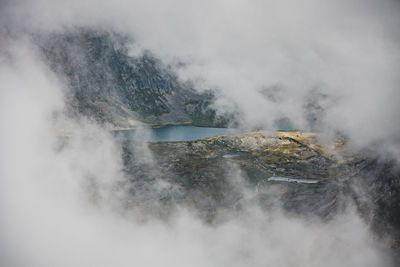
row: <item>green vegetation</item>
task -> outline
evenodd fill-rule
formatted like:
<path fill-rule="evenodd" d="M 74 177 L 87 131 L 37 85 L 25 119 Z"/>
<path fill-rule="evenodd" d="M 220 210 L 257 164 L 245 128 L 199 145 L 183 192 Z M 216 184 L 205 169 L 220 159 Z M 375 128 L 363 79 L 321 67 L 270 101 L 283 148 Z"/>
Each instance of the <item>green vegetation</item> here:
<path fill-rule="evenodd" d="M 185 105 L 188 110 L 190 110 L 189 114 L 193 125 L 207 126 L 220 127 L 228 127 L 229 123 L 233 121 L 233 116 L 224 115 L 226 116 L 217 115 L 217 112 L 211 107 L 213 102 L 212 95 L 208 95 L 203 99 L 193 99 L 186 102 Z"/>

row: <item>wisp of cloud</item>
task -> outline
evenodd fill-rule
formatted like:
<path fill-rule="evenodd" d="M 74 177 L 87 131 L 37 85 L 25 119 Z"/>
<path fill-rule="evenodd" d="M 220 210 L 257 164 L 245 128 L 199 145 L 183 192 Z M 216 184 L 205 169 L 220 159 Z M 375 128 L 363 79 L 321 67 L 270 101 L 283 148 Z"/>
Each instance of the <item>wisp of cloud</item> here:
<path fill-rule="evenodd" d="M 341 132 L 362 146 L 384 139 L 396 147 L 400 124 L 398 113 L 399 93 L 399 36 L 395 31 L 400 22 L 397 4 L 393 1 L 335 1 L 325 2 L 313 0 L 295 1 L 185 1 L 179 0 L 157 1 L 60 1 L 39 0 L 35 1 L 5 1 L 1 6 L 0 91 L 0 265 L 5 267 L 138 266 L 392 266 L 390 261 L 354 209 L 350 207 L 326 223 L 316 218 L 306 220 L 288 215 L 278 208 L 266 213 L 254 204 L 247 207 L 245 217 L 239 214 L 218 225 L 206 224 L 185 207 L 179 208 L 168 221 L 157 218 L 141 220 L 142 213 L 125 208 L 129 195 L 119 143 L 105 130 L 92 121 L 72 119 L 65 115 L 64 83 L 46 66 L 32 40 L 32 35 L 60 31 L 77 27 L 89 27 L 116 30 L 135 40 L 135 50 L 149 50 L 175 69 L 181 81 L 192 81 L 197 90 L 212 89 L 218 91 L 220 98 L 213 104 L 221 113 L 239 108 L 243 127 L 273 129 L 282 118 L 288 119 L 294 128 Z M 65 142 L 56 129 L 56 122 L 60 117 L 72 125 L 74 134 Z M 145 144 L 139 150 L 144 164 L 156 168 L 150 151 Z M 233 168 L 231 175 L 237 185 L 241 174 Z"/>

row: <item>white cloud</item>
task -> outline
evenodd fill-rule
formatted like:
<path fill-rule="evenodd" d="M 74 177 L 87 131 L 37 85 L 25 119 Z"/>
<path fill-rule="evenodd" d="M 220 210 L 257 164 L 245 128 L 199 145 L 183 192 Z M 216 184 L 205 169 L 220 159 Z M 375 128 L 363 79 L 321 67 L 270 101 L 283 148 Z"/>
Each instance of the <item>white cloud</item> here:
<path fill-rule="evenodd" d="M 305 99 L 316 87 L 336 102 L 327 109 L 323 119 L 325 128 L 340 130 L 362 144 L 386 138 L 391 138 L 399 132 L 398 105 L 400 99 L 398 91 L 399 77 L 399 37 L 396 31 L 400 22 L 397 15 L 399 8 L 395 1 L 359 0 L 350 2 L 340 0 L 325 2 L 311 0 L 295 1 L 183 1 L 179 0 L 153 1 L 57 1 L 37 0 L 10 4 L 10 9 L 5 9 L 14 27 L 18 26 L 33 31 L 59 30 L 64 27 L 81 26 L 110 28 L 131 36 L 136 40 L 140 48 L 149 49 L 167 62 L 183 61 L 187 63 L 185 68 L 179 70 L 181 78 L 202 81 L 197 87 L 218 88 L 244 112 L 244 121 L 247 126 L 262 126 L 273 129 L 275 120 L 285 117 L 289 118 L 296 127 L 303 129 L 308 127 L 304 107 Z M 279 86 L 286 92 L 281 101 L 274 103 L 262 97 L 258 90 Z M 219 106 L 222 112 L 227 106 Z"/>
<path fill-rule="evenodd" d="M 367 228 L 355 213 L 348 212 L 327 223 L 290 218 L 278 212 L 265 214 L 251 208 L 248 217 L 233 219 L 217 227 L 204 225 L 191 215 L 181 211 L 170 225 L 155 220 L 141 224 L 134 219 L 137 214 L 122 216 L 118 211 L 125 196 L 125 190 L 115 186 L 124 180 L 118 147 L 108 135 L 94 125 L 78 126 L 74 139 L 62 150 L 57 149 L 59 141 L 53 128 L 52 116 L 63 109 L 62 86 L 33 54 L 26 41 L 14 42 L 4 38 L 9 43 L 1 50 L 0 121 L 2 126 L 0 134 L 0 254 L 5 265 L 15 266 L 168 266 L 385 266 L 389 263 L 371 238 Z M 5 27 L 13 33 L 55 30 L 73 26 L 91 26 L 111 28 L 134 37 L 141 47 L 152 50 L 167 62 L 178 60 L 188 62 L 187 68 L 179 70 L 182 78 L 202 80 L 206 85 L 219 89 L 243 110 L 246 124 L 271 127 L 275 119 L 286 116 L 300 127 L 305 126 L 303 98 L 316 86 L 336 101 L 325 113 L 325 127 L 341 130 L 363 143 L 397 136 L 399 131 L 397 108 L 399 102 L 398 83 L 398 43 L 393 31 L 398 24 L 397 7 L 389 1 L 333 1 L 329 3 L 318 1 L 123 1 L 40 1 L 6 2 L 2 13 Z M 272 86 L 284 87 L 282 98 L 277 104 L 262 97 L 258 90 Z"/>

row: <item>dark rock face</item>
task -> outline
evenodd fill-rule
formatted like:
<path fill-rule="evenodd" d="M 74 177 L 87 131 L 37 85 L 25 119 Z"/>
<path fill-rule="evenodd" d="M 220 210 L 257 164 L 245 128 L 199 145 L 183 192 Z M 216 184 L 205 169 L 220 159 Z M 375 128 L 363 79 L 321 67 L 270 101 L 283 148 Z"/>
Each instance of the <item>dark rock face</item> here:
<path fill-rule="evenodd" d="M 400 169 L 394 160 L 385 160 L 377 158 L 367 158 L 360 167 L 357 174 L 349 178 L 346 182 L 362 215 L 372 229 L 376 232 L 378 236 L 384 236 L 387 240 L 389 246 L 395 248 L 400 248 Z M 400 254 L 397 256 L 400 258 Z"/>
<path fill-rule="evenodd" d="M 39 38 L 38 42 L 45 58 L 51 68 L 64 79 L 71 90 L 66 94 L 72 111 L 95 119 L 100 122 L 107 122 L 122 127 L 130 127 L 130 121 L 136 120 L 156 124 L 177 124 L 188 123 L 210 125 L 222 125 L 227 122 L 215 115 L 215 111 L 210 108 L 213 98 L 213 94 L 199 94 L 188 86 L 178 81 L 170 67 L 164 65 L 149 52 L 145 52 L 141 55 L 134 57 L 129 55 L 128 45 L 131 41 L 127 38 L 112 32 L 90 30 L 86 29 L 77 29 L 67 32 L 55 33 Z"/>

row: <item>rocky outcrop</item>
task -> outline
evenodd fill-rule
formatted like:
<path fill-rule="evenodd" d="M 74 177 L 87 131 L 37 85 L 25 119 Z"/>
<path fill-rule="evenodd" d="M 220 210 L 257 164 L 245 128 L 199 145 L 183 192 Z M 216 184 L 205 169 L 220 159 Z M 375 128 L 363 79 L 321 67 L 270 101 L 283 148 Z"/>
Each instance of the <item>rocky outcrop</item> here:
<path fill-rule="evenodd" d="M 302 216 L 316 216 L 328 220 L 339 211 L 345 209 L 347 205 L 355 205 L 379 238 L 388 238 L 391 247 L 397 247 L 400 239 L 397 233 L 400 228 L 398 218 L 400 198 L 399 171 L 395 166 L 370 158 L 366 152 L 356 154 L 347 149 L 341 138 L 330 146 L 319 144 L 316 134 L 296 132 L 280 132 L 276 135 L 254 132 L 249 134 L 225 135 L 187 142 L 172 142 L 152 143 L 147 145 L 128 142 L 123 143 L 126 171 L 132 185 L 132 195 L 137 195 L 146 187 L 146 199 L 142 198 L 139 202 L 164 206 L 163 211 L 167 211 L 176 204 L 189 206 L 199 211 L 200 216 L 210 221 L 218 220 L 218 216 L 225 211 L 239 211 L 249 203 L 258 203 L 262 208 L 283 207 L 287 212 Z M 301 182 L 276 181 L 267 178 L 276 176 L 291 178 Z M 151 152 L 151 164 L 143 159 L 143 145 Z M 154 194 L 153 186 L 161 181 L 166 185 L 162 190 Z M 302 183 L 303 180 L 318 181 L 311 183 Z"/>
<path fill-rule="evenodd" d="M 121 128 L 128 128 L 135 125 L 139 122 L 154 124 L 181 124 L 214 125 L 221 126 L 226 125 L 227 120 L 218 116 L 211 106 L 213 99 L 213 94 L 209 93 L 199 94 L 189 86 L 179 81 L 171 68 L 166 66 L 148 51 L 138 56 L 131 56 L 128 47 L 134 41 L 113 32 L 84 29 L 80 28 L 60 33 L 56 33 L 36 38 L 45 59 L 53 71 L 59 75 L 68 85 L 69 90 L 66 94 L 71 113 L 84 115 L 102 123 L 108 123 Z"/>

